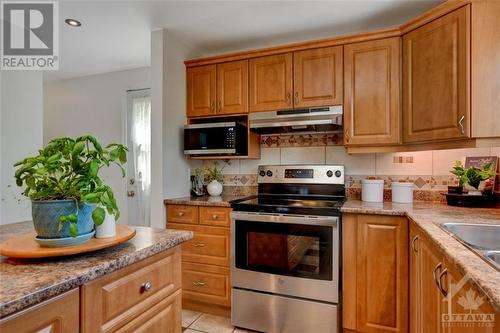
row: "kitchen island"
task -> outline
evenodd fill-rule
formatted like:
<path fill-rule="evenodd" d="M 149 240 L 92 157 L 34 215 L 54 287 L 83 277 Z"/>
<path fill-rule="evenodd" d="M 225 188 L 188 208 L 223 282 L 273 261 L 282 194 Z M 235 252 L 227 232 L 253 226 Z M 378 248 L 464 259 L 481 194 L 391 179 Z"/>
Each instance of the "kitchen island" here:
<path fill-rule="evenodd" d="M 61 332 L 69 331 L 64 324 L 58 321 L 65 319 L 64 315 L 53 322 L 39 323 L 21 320 L 30 316 L 33 311 L 43 311 L 45 303 L 49 307 L 53 302 L 60 302 L 64 297 L 77 298 L 77 302 L 64 302 L 61 311 L 74 310 L 74 314 L 79 315 L 79 327 L 82 332 L 110 331 L 122 327 L 136 328 L 134 320 L 139 318 L 143 324 L 147 324 L 149 319 L 156 320 L 152 325 L 166 325 L 157 318 L 174 318 L 180 333 L 180 254 L 180 244 L 192 238 L 192 233 L 188 231 L 135 227 L 137 232 L 135 237 L 129 241 L 114 247 L 85 254 L 54 258 L 31 260 L 0 257 L 0 332 L 10 332 L 13 328 L 16 332 L 29 331 L 34 324 L 37 330 L 52 326 L 59 327 Z M 17 235 L 33 231 L 31 221 L 0 226 L 0 242 Z M 167 308 L 155 309 L 165 300 L 172 298 L 174 313 L 165 317 L 156 315 Z M 70 309 L 67 305 L 75 305 L 77 309 Z M 33 316 L 47 320 L 43 316 Z M 153 309 L 157 311 L 148 315 Z M 17 326 L 12 325 L 17 321 Z"/>

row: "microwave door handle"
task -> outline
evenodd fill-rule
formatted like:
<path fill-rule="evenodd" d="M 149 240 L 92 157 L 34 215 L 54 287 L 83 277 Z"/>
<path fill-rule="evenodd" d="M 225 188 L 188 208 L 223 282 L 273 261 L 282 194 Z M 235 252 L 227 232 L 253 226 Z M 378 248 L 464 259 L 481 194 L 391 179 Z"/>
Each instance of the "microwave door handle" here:
<path fill-rule="evenodd" d="M 339 221 L 339 217 L 325 216 L 303 216 L 293 215 L 271 214 L 265 214 L 242 212 L 232 212 L 230 217 L 234 220 L 238 220 L 254 222 L 261 222 L 284 223 L 310 225 L 332 226 L 336 226 Z"/>

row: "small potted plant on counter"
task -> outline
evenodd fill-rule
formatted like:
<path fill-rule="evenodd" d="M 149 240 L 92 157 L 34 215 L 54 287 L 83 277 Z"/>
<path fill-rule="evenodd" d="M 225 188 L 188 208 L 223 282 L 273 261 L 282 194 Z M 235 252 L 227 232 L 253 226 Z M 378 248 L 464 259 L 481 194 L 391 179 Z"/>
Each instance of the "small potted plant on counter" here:
<path fill-rule="evenodd" d="M 86 135 L 75 139 L 69 138 L 58 138 L 51 141 L 36 156 L 28 157 L 14 165 L 17 169 L 15 173 L 16 184 L 24 188 L 23 195 L 31 199 L 32 203 L 32 218 L 37 235 L 36 240 L 43 246 L 60 246 L 73 245 L 85 242 L 94 236 L 94 225 L 101 225 L 106 218 L 106 214 L 113 215 L 117 221 L 120 214 L 112 189 L 104 183 L 103 179 L 99 175 L 100 169 L 114 164 L 120 167 L 123 176 L 125 176 L 125 171 L 122 165 L 126 163 L 126 156 L 127 148 L 120 144 L 111 144 L 103 148 L 94 136 Z"/>
<path fill-rule="evenodd" d="M 456 164 L 450 172 L 458 177 L 459 187 L 463 187 L 468 190 L 468 195 L 481 195 L 484 190 L 489 186 L 491 187 L 491 184 L 488 184 L 491 178 L 495 176 L 496 174 L 492 163 L 486 163 L 481 166 L 481 168 L 472 167 L 466 168 L 462 165 L 461 161 L 456 161 Z"/>
<path fill-rule="evenodd" d="M 231 164 L 227 160 L 221 168 L 218 167 L 218 162 L 214 162 L 212 166 L 207 166 L 205 169 L 205 176 L 208 182 L 207 188 L 207 192 L 208 192 L 210 196 L 220 196 L 223 190 L 223 184 L 222 186 L 223 176 L 222 172 L 227 165 Z"/>

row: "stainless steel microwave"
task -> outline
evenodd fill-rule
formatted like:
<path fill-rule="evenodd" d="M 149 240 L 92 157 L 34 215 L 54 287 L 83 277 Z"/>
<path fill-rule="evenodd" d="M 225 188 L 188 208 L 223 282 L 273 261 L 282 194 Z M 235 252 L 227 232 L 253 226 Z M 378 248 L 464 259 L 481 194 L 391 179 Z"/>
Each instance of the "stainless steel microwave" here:
<path fill-rule="evenodd" d="M 239 155 L 243 156 L 247 155 L 248 149 L 247 141 L 248 139 L 248 127 L 239 122 L 220 122 L 218 123 L 206 123 L 186 125 L 184 129 L 184 154 L 191 155 Z"/>

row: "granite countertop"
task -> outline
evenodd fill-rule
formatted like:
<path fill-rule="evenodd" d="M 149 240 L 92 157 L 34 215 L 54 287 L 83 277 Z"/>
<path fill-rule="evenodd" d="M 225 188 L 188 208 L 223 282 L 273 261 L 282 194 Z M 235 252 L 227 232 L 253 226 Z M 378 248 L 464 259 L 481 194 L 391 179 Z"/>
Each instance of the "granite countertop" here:
<path fill-rule="evenodd" d="M 452 222 L 484 224 L 500 224 L 500 207 L 488 208 L 470 208 L 450 206 L 441 203 L 425 202 L 415 202 L 411 204 L 397 204 L 389 202 L 379 203 L 369 203 L 356 200 L 347 200 L 342 208 L 342 213 L 357 213 L 406 216 L 413 221 L 435 242 L 436 246 L 442 250 L 448 260 L 457 265 L 463 274 L 468 274 L 489 297 L 495 306 L 500 310 L 500 272 L 493 267 L 461 243 L 449 233 L 440 228 L 441 224 Z"/>
<path fill-rule="evenodd" d="M 163 203 L 167 204 L 191 205 L 196 206 L 210 206 L 227 207 L 231 207 L 231 202 L 249 197 L 248 195 L 238 195 L 224 194 L 218 197 L 214 197 L 207 195 L 199 197 L 185 197 L 179 198 L 165 199 Z"/>
<path fill-rule="evenodd" d="M 68 291 L 104 275 L 166 250 L 192 238 L 192 232 L 188 231 L 142 227 L 135 227 L 137 232 L 135 237 L 127 242 L 121 244 L 114 247 L 89 253 L 58 258 L 36 259 L 17 259 L 0 257 L 0 318 L 4 317 Z M 13 236 L 33 231 L 32 222 L 22 222 L 13 224 L 0 226 L 0 242 Z"/>

